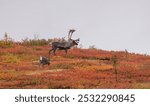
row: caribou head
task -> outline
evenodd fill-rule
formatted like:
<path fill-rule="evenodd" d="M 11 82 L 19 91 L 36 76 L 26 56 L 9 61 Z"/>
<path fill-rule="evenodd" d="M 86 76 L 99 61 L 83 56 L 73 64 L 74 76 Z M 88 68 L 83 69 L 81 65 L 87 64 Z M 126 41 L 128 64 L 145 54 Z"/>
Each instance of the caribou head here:
<path fill-rule="evenodd" d="M 69 39 L 68 42 L 72 43 L 73 47 L 74 45 L 78 45 L 80 39 L 79 38 L 75 40 L 71 39 Z"/>

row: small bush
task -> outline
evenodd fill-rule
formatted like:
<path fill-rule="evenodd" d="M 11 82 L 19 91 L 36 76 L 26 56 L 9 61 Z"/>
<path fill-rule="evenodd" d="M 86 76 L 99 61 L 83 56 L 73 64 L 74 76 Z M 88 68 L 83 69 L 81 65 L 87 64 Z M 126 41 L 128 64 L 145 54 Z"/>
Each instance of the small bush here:
<path fill-rule="evenodd" d="M 0 47 L 5 48 L 9 48 L 14 46 L 14 43 L 11 41 L 6 42 L 2 40 L 0 42 Z"/>
<path fill-rule="evenodd" d="M 29 39 L 25 38 L 27 39 L 22 40 L 22 44 L 28 46 L 42 46 L 47 45 L 54 40 L 50 39 L 47 39 L 49 40 L 43 39 Z"/>

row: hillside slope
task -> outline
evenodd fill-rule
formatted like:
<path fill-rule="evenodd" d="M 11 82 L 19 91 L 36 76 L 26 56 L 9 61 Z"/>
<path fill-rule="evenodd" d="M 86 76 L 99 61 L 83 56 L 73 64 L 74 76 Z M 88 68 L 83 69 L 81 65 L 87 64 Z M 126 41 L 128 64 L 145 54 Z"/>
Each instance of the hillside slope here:
<path fill-rule="evenodd" d="M 51 89 L 62 88 L 68 89 L 67 88 L 83 89 L 90 88 L 94 89 L 103 88 L 150 88 L 150 56 L 147 56 L 122 52 L 108 51 L 92 49 L 73 49 L 69 50 L 67 55 L 62 51 L 57 50 L 56 56 L 48 55 L 49 46 L 30 46 L 16 45 L 12 47 L 4 48 L 0 47 L 0 88 L 47 88 Z M 46 56 L 51 58 L 51 62 L 50 66 L 46 65 L 44 67 L 40 67 L 36 64 L 32 64 L 33 61 L 38 61 L 40 56 Z M 116 54 L 116 67 L 117 75 L 115 71 L 113 57 Z"/>

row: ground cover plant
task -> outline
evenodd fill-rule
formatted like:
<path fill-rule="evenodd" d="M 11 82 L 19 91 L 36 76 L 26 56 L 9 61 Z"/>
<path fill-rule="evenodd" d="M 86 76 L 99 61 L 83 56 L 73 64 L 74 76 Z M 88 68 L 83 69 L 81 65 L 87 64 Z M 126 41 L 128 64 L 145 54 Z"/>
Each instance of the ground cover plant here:
<path fill-rule="evenodd" d="M 93 49 L 87 49 L 73 48 L 68 51 L 68 54 L 65 54 L 64 51 L 57 51 L 56 56 L 52 54 L 48 56 L 48 51 L 50 48 L 46 40 L 42 40 L 38 43 L 30 40 L 30 42 L 20 43 L 8 43 L 4 46 L 5 43 L 1 41 L 0 46 L 0 88 L 27 88 L 31 89 L 35 88 L 58 89 L 87 89 L 89 88 L 94 89 L 105 88 L 103 89 L 114 88 L 150 88 L 150 56 L 146 55 L 131 53 L 126 52 L 128 51 L 113 51 L 99 50 L 95 48 Z M 45 56 L 50 58 L 51 62 L 49 66 L 47 65 L 40 67 L 36 64 L 31 63 L 34 61 L 38 61 L 40 56 Z M 113 56 L 116 56 L 115 65 L 114 62 Z"/>

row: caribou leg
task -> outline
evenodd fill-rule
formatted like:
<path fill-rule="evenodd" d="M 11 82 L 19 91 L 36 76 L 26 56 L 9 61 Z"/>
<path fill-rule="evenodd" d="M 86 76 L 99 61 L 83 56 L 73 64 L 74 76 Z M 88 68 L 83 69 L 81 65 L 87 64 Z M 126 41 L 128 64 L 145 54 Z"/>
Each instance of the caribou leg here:
<path fill-rule="evenodd" d="M 51 53 L 52 50 L 53 52 L 53 54 L 56 55 L 55 53 L 57 49 L 58 48 L 51 48 L 53 49 L 49 50 L 49 56 Z"/>
<path fill-rule="evenodd" d="M 66 55 L 68 50 L 66 49 L 65 49 L 65 50 Z"/>
<path fill-rule="evenodd" d="M 53 48 L 53 54 L 56 55 L 56 53 L 55 53 L 57 49 L 56 47 L 54 50 Z"/>
<path fill-rule="evenodd" d="M 54 50 L 52 49 L 50 50 L 49 51 L 49 55 L 52 53 L 50 52 Z"/>

